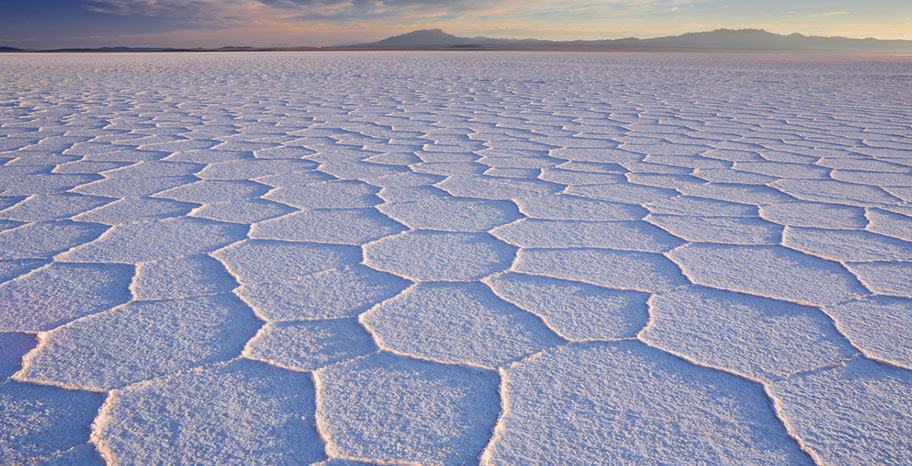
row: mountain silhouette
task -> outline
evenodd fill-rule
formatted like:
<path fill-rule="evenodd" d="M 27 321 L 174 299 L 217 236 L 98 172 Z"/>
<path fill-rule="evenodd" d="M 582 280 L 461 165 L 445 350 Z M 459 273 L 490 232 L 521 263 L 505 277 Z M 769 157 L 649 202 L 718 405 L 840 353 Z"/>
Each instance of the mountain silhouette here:
<path fill-rule="evenodd" d="M 596 40 L 556 41 L 533 39 L 498 39 L 482 37 L 471 38 L 454 36 L 439 29 L 414 31 L 375 42 L 355 45 L 346 48 L 377 49 L 431 49 L 470 48 L 504 50 L 622 50 L 764 51 L 804 51 L 883 52 L 912 53 L 912 40 L 853 39 L 852 38 L 807 36 L 800 34 L 780 35 L 760 29 L 725 29 L 646 39 L 631 38 Z"/>
<path fill-rule="evenodd" d="M 369 45 L 377 47 L 403 47 L 411 46 L 434 47 L 442 47 L 455 46 L 469 43 L 472 39 L 462 38 L 446 33 L 440 29 L 430 29 L 426 30 L 417 30 L 404 34 L 387 38 Z"/>

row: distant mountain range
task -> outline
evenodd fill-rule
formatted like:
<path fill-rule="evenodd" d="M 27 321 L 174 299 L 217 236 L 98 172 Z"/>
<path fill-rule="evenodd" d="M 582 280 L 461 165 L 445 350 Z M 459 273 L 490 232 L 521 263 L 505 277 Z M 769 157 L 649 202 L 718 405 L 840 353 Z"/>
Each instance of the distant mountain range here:
<path fill-rule="evenodd" d="M 912 40 L 888 40 L 806 36 L 801 34 L 779 35 L 759 29 L 746 29 L 736 30 L 726 29 L 647 39 L 630 38 L 598 40 L 554 41 L 531 39 L 499 39 L 482 37 L 468 38 L 454 36 L 437 29 L 416 31 L 371 43 L 354 45 L 349 48 L 378 49 L 479 49 L 502 50 L 600 50 L 611 51 L 634 50 L 705 51 L 822 51 L 845 52 L 883 52 L 912 53 Z"/>
<path fill-rule="evenodd" d="M 233 51 L 321 51 L 344 50 L 452 50 L 579 51 L 794 51 L 820 52 L 891 53 L 912 53 L 912 40 L 889 40 L 807 36 L 800 34 L 783 35 L 771 33 L 761 29 L 726 29 L 647 39 L 630 38 L 595 40 L 556 41 L 533 39 L 501 39 L 482 37 L 467 38 L 455 36 L 438 29 L 414 31 L 375 42 L 351 45 L 324 47 L 224 47 L 215 49 L 197 48 L 146 48 L 116 47 L 44 50 L 20 49 L 0 46 L 0 52 L 192 52 Z"/>

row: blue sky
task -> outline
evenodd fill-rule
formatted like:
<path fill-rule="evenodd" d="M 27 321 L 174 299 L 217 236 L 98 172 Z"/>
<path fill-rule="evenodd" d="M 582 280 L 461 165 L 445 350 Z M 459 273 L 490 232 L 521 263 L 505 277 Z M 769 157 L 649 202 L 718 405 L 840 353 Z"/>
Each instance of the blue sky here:
<path fill-rule="evenodd" d="M 46 48 L 52 47 L 143 46 L 214 47 L 228 45 L 328 45 L 376 40 L 417 29 L 440 28 L 455 35 L 550 39 L 588 39 L 662 36 L 721 28 L 762 28 L 773 32 L 892 39 L 912 39 L 912 0 L 770 0 L 760 1 L 730 0 L 397 0 L 0 0 L 0 45 Z"/>

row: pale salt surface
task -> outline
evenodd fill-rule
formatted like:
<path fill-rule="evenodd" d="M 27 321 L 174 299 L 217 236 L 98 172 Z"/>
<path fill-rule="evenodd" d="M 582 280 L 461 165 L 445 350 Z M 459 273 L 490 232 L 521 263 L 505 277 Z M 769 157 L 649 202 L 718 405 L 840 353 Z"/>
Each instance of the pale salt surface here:
<path fill-rule="evenodd" d="M 912 58 L 794 55 L 461 53 L 340 53 L 0 55 L 0 464 L 272 464 L 547 465 L 551 464 L 912 465 Z"/>

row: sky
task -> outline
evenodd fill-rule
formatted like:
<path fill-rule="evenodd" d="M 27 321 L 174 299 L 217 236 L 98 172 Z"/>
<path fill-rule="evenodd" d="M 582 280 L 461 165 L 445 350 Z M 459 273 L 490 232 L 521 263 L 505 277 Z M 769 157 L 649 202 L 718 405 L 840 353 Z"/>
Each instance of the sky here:
<path fill-rule="evenodd" d="M 760 28 L 774 33 L 889 39 L 912 39 L 912 0 L 450 0 L 0 0 L 0 46 L 37 48 L 124 46 L 181 47 L 263 46 L 319 46 L 369 42 L 415 30 L 438 28 L 455 35 L 468 37 L 531 38 L 559 40 L 633 37 L 648 38 L 724 28 Z"/>

